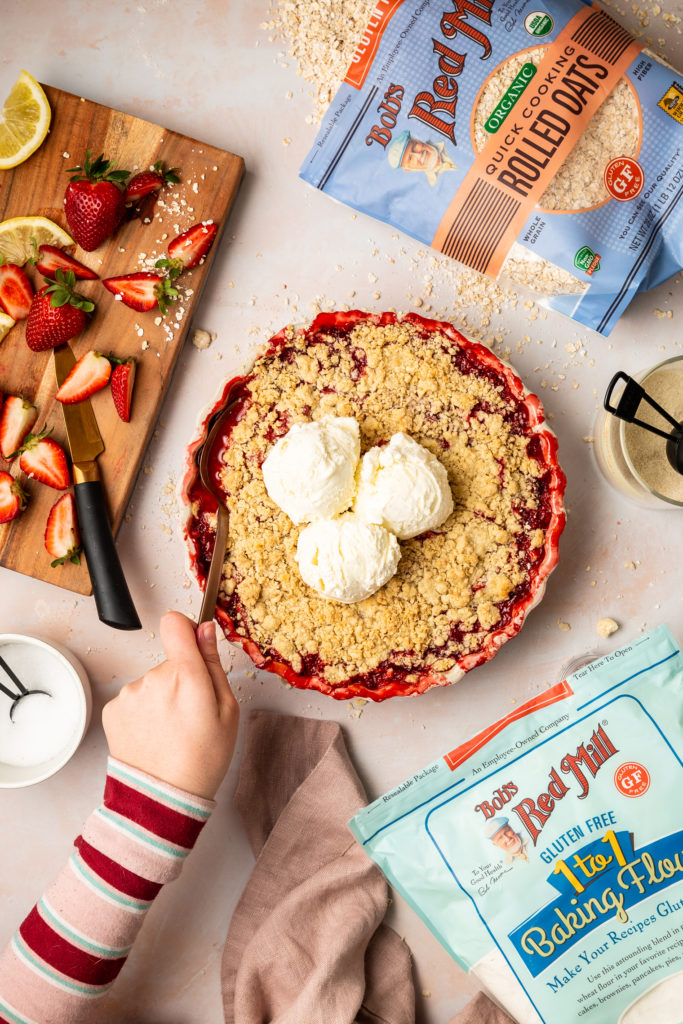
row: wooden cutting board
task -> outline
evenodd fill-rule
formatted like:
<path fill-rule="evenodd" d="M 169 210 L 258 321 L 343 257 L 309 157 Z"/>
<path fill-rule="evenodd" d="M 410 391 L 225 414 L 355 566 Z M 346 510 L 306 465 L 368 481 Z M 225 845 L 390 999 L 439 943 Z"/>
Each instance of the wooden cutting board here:
<path fill-rule="evenodd" d="M 116 414 L 108 387 L 91 399 L 106 449 L 98 459 L 114 533 L 120 524 L 175 365 L 212 263 L 219 253 L 221 236 L 244 170 L 242 158 L 151 123 L 45 85 L 52 112 L 51 130 L 44 144 L 26 162 L 9 171 L 0 171 L 0 221 L 22 215 L 45 215 L 69 231 L 62 205 L 69 176 L 67 169 L 83 162 L 87 148 L 133 173 L 162 160 L 166 168 L 180 167 L 181 184 L 166 186 L 144 216 L 124 222 L 115 235 L 92 254 L 75 247 L 73 255 L 104 278 L 149 269 L 175 235 L 201 220 L 215 220 L 219 226 L 218 236 L 203 264 L 180 276 L 181 298 L 162 322 L 157 324 L 158 310 L 142 314 L 124 306 L 97 281 L 79 281 L 78 290 L 97 304 L 89 327 L 70 343 L 77 358 L 91 348 L 121 357 L 133 355 L 138 359 L 131 422 L 123 423 Z M 0 565 L 81 594 L 92 593 L 85 561 L 51 569 L 51 559 L 44 547 L 44 531 L 49 510 L 60 492 L 26 478 L 19 472 L 18 459 L 10 469 L 30 493 L 30 505 L 19 518 L 0 527 Z M 56 388 L 51 352 L 33 353 L 25 343 L 25 321 L 15 325 L 0 346 L 0 390 L 5 394 L 22 394 L 38 407 L 39 418 L 33 432 L 49 426 L 55 439 L 65 445 L 66 437 L 61 409 L 54 399 Z M 44 282 L 29 263 L 26 268 L 37 288 Z M 9 468 L 0 457 L 0 469 Z"/>

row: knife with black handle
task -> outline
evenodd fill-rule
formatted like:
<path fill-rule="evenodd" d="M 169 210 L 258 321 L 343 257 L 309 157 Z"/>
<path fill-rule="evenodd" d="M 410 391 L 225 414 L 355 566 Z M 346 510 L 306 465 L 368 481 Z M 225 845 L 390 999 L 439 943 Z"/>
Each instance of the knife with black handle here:
<path fill-rule="evenodd" d="M 73 466 L 74 492 L 83 546 L 99 618 L 110 627 L 126 630 L 141 629 L 141 623 L 132 600 L 117 553 L 107 513 L 104 493 L 96 458 L 105 449 L 89 398 L 73 404 L 61 404 Z M 69 345 L 65 344 L 54 350 L 54 362 L 58 387 L 64 382 L 75 362 L 75 358 Z"/>

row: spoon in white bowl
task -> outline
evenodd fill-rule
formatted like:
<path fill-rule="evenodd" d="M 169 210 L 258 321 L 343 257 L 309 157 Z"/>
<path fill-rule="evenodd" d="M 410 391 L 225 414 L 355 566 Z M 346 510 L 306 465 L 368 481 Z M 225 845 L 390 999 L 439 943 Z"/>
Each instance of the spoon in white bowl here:
<path fill-rule="evenodd" d="M 0 666 L 9 677 L 18 689 L 19 693 L 15 693 L 0 682 L 0 690 L 12 700 L 9 713 L 10 720 L 14 722 L 14 714 L 17 704 L 26 697 L 37 694 L 52 696 L 49 692 L 41 689 L 28 690 L 2 656 L 0 656 Z"/>

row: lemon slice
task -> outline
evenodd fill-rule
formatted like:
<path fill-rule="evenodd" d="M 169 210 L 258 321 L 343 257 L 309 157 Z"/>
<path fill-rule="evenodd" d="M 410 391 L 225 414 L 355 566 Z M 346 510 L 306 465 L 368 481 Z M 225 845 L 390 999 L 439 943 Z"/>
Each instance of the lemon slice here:
<path fill-rule="evenodd" d="M 32 239 L 36 240 L 36 245 L 49 244 L 62 248 L 75 245 L 74 239 L 56 223 L 46 217 L 38 216 L 13 217 L 0 223 L 0 261 L 10 262 L 22 266 L 34 253 Z"/>
<path fill-rule="evenodd" d="M 26 160 L 41 144 L 48 133 L 51 117 L 51 112 L 48 100 L 40 84 L 27 71 L 22 71 L 5 102 L 0 114 L 0 170 L 14 167 Z"/>
<path fill-rule="evenodd" d="M 0 342 L 4 339 L 7 334 L 16 322 L 7 314 L 4 311 L 0 310 Z"/>

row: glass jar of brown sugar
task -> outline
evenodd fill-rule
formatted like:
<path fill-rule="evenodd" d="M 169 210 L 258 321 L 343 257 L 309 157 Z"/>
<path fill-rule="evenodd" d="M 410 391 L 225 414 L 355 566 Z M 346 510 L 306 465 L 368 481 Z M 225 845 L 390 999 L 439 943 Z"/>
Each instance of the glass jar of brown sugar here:
<path fill-rule="evenodd" d="M 603 410 L 597 417 L 594 433 L 594 449 L 599 466 L 607 481 L 637 503 L 652 508 L 683 507 L 683 476 L 670 465 L 666 451 L 667 441 L 634 423 L 628 423 Z M 650 396 L 679 422 L 683 422 L 683 356 L 677 356 L 664 361 L 638 375 L 636 379 Z M 638 411 L 638 417 L 653 426 L 670 432 L 671 426 L 650 406 L 643 401 Z"/>

